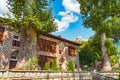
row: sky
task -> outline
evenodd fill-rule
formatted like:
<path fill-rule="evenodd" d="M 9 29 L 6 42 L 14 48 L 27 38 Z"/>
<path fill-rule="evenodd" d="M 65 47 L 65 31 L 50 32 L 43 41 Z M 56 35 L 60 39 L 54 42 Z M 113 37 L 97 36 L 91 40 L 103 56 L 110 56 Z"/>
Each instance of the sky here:
<path fill-rule="evenodd" d="M 93 29 L 88 28 L 90 29 L 84 27 L 82 24 L 83 24 L 82 19 L 80 13 L 80 4 L 76 1 L 78 0 L 56 0 L 52 3 L 52 7 L 53 9 L 52 14 L 55 19 L 55 21 L 53 22 L 57 23 L 58 29 L 59 30 L 51 34 L 57 35 L 55 36 L 61 35 L 61 37 L 71 40 L 75 40 L 77 37 L 81 37 L 81 38 L 86 40 L 90 38 L 89 37 L 93 35 L 94 33 L 95 32 L 91 30 Z M 6 8 L 7 3 L 6 5 L 6 0 L 0 0 L 0 16 L 4 16 L 3 14 L 7 13 L 8 11 L 7 6 Z"/>
<path fill-rule="evenodd" d="M 58 31 L 52 34 L 56 35 L 60 35 L 64 38 L 71 40 L 74 40 L 78 37 L 80 37 L 84 39 L 90 39 L 88 38 L 94 34 L 94 30 L 93 32 L 92 29 L 88 28 L 90 29 L 84 27 L 82 24 L 83 24 L 81 16 L 83 15 L 80 15 L 80 4 L 76 1 L 78 0 L 55 0 L 55 1 L 52 6 L 53 6 L 53 16 L 56 18 L 55 21 L 56 22 L 58 23 Z"/>

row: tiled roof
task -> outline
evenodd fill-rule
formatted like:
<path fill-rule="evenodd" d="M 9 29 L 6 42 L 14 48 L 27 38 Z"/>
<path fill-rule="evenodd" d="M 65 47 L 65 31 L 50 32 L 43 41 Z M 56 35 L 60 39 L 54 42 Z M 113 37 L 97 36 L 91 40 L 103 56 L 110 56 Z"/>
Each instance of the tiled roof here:
<path fill-rule="evenodd" d="M 61 41 L 65 42 L 78 46 L 82 45 L 74 42 L 61 37 L 50 34 L 42 34 L 49 37 L 54 38 L 58 40 L 62 40 Z"/>

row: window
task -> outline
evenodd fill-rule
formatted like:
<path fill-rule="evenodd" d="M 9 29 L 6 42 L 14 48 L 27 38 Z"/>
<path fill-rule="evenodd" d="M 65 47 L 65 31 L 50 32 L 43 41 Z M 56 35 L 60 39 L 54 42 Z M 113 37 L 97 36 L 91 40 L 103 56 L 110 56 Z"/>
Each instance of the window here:
<path fill-rule="evenodd" d="M 75 47 L 69 46 L 68 49 L 69 55 L 72 56 L 76 56 Z"/>
<path fill-rule="evenodd" d="M 17 57 L 12 55 L 10 59 L 10 69 L 15 68 L 15 67 L 17 63 Z"/>
<path fill-rule="evenodd" d="M 17 57 L 15 56 L 11 56 L 11 59 L 9 60 L 13 60 L 16 61 L 17 59 Z"/>
<path fill-rule="evenodd" d="M 5 31 L 5 27 L 0 27 L 0 32 L 4 32 Z"/>
<path fill-rule="evenodd" d="M 14 35 L 14 39 L 19 39 L 19 36 L 18 35 Z"/>
<path fill-rule="evenodd" d="M 19 47 L 20 45 L 20 41 L 14 40 L 13 39 L 12 45 L 16 47 Z"/>
<path fill-rule="evenodd" d="M 49 52 L 56 53 L 56 42 L 51 41 L 43 39 L 40 38 L 38 43 L 40 50 Z"/>

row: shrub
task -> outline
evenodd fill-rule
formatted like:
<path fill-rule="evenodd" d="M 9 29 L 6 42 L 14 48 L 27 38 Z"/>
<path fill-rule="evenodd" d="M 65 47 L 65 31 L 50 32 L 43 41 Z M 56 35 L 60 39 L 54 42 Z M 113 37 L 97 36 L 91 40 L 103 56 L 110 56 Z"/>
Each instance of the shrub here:
<path fill-rule="evenodd" d="M 54 58 L 52 65 L 52 70 L 58 70 L 58 66 L 56 60 L 56 58 Z"/>
<path fill-rule="evenodd" d="M 111 55 L 113 56 L 110 56 L 110 61 L 112 66 L 115 66 L 113 65 L 117 64 L 118 60 L 115 55 Z"/>
<path fill-rule="evenodd" d="M 50 70 L 50 61 L 49 61 L 45 63 L 44 70 Z"/>
<path fill-rule="evenodd" d="M 38 57 L 36 57 L 38 56 L 34 57 L 28 61 L 26 68 L 28 70 L 36 70 L 34 69 L 38 68 Z"/>
<path fill-rule="evenodd" d="M 69 60 L 68 63 L 68 71 L 74 71 L 75 69 L 74 64 L 72 60 Z"/>

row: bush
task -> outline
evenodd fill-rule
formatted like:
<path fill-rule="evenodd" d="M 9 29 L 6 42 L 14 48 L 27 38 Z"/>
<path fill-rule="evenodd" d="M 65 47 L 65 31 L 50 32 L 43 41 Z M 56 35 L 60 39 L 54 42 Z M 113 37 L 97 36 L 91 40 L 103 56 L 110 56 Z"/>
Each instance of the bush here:
<path fill-rule="evenodd" d="M 50 70 L 50 61 L 49 61 L 45 63 L 44 70 Z"/>
<path fill-rule="evenodd" d="M 113 56 L 110 56 L 110 61 L 112 66 L 113 66 L 118 63 L 118 60 L 115 55 L 111 55 Z"/>
<path fill-rule="evenodd" d="M 54 58 L 52 65 L 52 70 L 58 70 L 58 66 L 56 60 L 56 58 Z"/>
<path fill-rule="evenodd" d="M 38 68 L 38 57 L 34 57 L 28 61 L 26 68 L 28 70 L 36 70 L 34 69 Z"/>
<path fill-rule="evenodd" d="M 75 69 L 74 64 L 72 60 L 69 60 L 68 63 L 68 71 L 74 71 Z"/>

